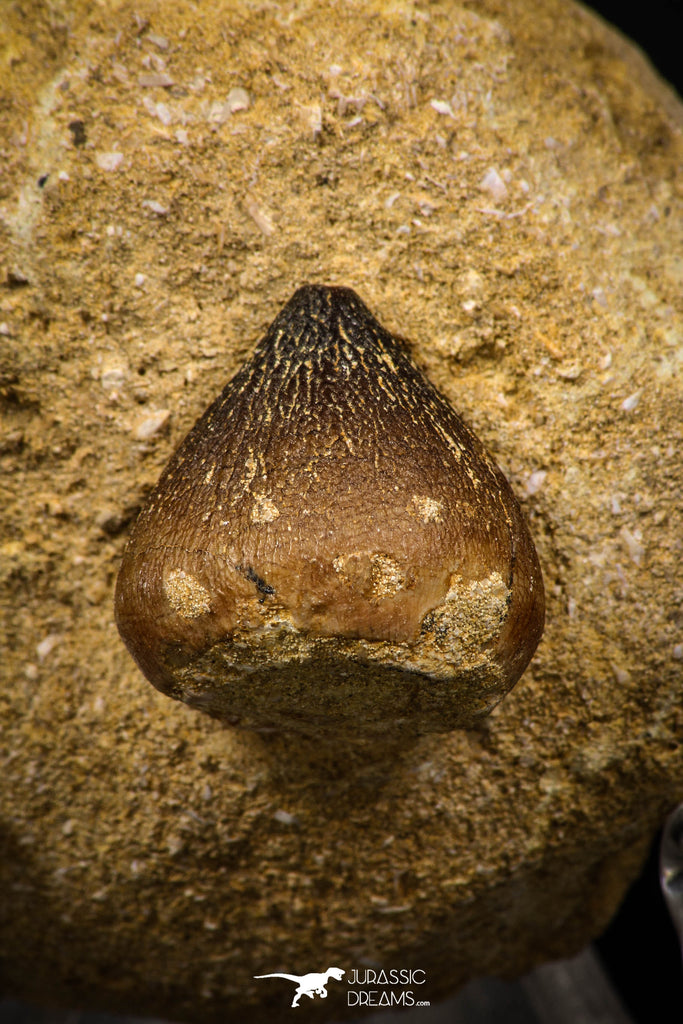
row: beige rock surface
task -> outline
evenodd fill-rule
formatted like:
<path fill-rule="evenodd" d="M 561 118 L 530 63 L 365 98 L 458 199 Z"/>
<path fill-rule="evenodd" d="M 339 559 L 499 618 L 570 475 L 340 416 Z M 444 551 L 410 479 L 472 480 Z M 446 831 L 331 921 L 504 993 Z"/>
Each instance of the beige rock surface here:
<path fill-rule="evenodd" d="M 282 4 L 82 3 L 6 5 L 0 30 L 0 412 L 0 592 L 3 638 L 0 703 L 0 948 L 7 992 L 187 1020 L 286 1020 L 290 984 L 251 976 L 277 971 L 416 967 L 427 971 L 419 997 L 434 1001 L 477 973 L 517 973 L 544 959 L 573 952 L 603 928 L 635 873 L 656 827 L 683 791 L 682 397 L 681 109 L 655 82 L 639 58 L 580 8 L 557 0 L 358 4 Z M 479 730 L 421 739 L 386 763 L 351 759 L 343 748 L 232 732 L 155 692 L 137 672 L 118 638 L 111 613 L 113 583 L 131 521 L 173 448 L 248 353 L 283 302 L 305 280 L 352 286 L 388 328 L 410 339 L 415 357 L 492 450 L 523 501 L 543 566 L 548 605 L 545 637 L 525 677 Z M 348 1015 L 346 983 L 330 982 L 328 1001 L 305 1002 L 311 1020 Z"/>

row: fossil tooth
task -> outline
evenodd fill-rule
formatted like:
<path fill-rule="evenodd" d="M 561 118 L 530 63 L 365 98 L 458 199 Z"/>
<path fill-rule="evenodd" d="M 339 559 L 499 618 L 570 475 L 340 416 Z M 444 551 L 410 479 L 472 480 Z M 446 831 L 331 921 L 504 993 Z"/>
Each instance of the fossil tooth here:
<path fill-rule="evenodd" d="M 545 617 L 542 576 L 530 533 L 508 483 L 479 440 L 413 363 L 407 349 L 382 327 L 350 288 L 311 286 L 301 287 L 278 315 L 250 358 L 198 421 L 169 462 L 130 536 L 117 582 L 116 615 L 119 632 L 143 672 L 158 689 L 226 721 L 252 728 L 317 729 L 374 734 L 400 726 L 418 733 L 470 724 L 491 709 L 519 679 L 540 640 Z"/>

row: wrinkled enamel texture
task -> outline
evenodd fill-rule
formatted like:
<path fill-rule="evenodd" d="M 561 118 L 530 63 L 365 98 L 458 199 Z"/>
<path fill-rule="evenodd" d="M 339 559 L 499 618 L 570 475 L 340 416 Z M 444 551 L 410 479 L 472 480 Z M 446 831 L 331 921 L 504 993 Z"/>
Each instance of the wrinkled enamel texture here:
<path fill-rule="evenodd" d="M 479 440 L 414 364 L 405 346 L 384 329 L 351 289 L 307 285 L 298 290 L 273 323 L 252 356 L 201 417 L 171 459 L 130 535 L 117 583 L 116 620 L 125 643 L 145 675 L 159 689 L 230 723 L 256 728 L 380 732 L 399 727 L 417 733 L 468 725 L 490 710 L 520 678 L 540 640 L 545 619 L 541 571 L 530 533 L 508 483 Z"/>

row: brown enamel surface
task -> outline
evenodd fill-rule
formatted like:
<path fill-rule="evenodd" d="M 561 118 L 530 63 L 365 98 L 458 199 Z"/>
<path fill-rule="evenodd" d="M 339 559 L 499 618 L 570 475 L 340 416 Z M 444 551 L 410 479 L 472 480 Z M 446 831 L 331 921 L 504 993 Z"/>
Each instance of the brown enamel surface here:
<path fill-rule="evenodd" d="M 452 679 L 452 700 L 457 707 L 459 674 L 475 666 L 481 681 L 482 656 L 490 669 L 489 698 L 499 699 L 519 679 L 540 638 L 545 614 L 541 573 L 529 532 L 509 485 L 480 442 L 414 364 L 404 346 L 383 329 L 351 289 L 305 286 L 284 307 L 247 363 L 202 416 L 171 459 L 131 535 L 117 584 L 116 613 L 120 634 L 143 671 L 158 688 L 186 700 L 196 661 L 217 645 L 230 645 L 239 633 L 242 651 L 276 624 L 305 643 L 287 662 L 311 664 L 320 655 L 309 646 L 317 638 L 337 638 L 341 646 L 330 655 L 383 662 L 435 679 Z M 458 608 L 449 611 L 450 653 L 440 664 L 438 642 L 425 662 L 424 647 L 431 614 L 449 601 Z M 496 621 L 483 638 L 467 624 L 481 613 L 468 594 L 480 595 L 482 580 L 496 595 Z M 240 676 L 240 656 L 249 671 L 254 657 L 232 653 L 228 676 Z M 207 683 L 206 661 L 198 671 L 203 690 L 221 686 L 220 675 Z M 224 693 L 207 710 L 229 718 Z M 273 667 L 282 662 L 276 643 L 268 647 Z M 411 662 L 417 644 L 422 654 Z"/>

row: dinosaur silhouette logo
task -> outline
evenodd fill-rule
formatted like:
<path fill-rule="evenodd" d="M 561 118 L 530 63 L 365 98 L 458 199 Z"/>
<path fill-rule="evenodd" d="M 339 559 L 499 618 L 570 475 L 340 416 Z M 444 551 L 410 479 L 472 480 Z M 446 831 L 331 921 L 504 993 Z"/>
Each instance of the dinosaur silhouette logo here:
<path fill-rule="evenodd" d="M 268 978 L 282 978 L 294 982 L 297 986 L 291 1006 L 298 1007 L 300 996 L 305 995 L 312 999 L 317 995 L 322 998 L 327 998 L 326 985 L 330 979 L 341 980 L 345 972 L 344 970 L 336 967 L 330 967 L 323 973 L 311 973 L 301 976 L 283 973 L 276 973 L 259 976 L 253 976 L 257 979 Z"/>

